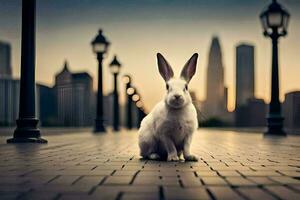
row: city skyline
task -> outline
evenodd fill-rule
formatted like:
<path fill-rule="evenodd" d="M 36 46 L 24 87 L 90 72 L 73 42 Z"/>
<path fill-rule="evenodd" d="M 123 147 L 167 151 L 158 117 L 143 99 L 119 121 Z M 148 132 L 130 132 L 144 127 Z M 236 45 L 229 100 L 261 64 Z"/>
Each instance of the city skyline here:
<path fill-rule="evenodd" d="M 88 1 L 73 1 L 69 3 L 65 1 L 38 1 L 37 10 L 37 69 L 36 78 L 38 82 L 45 83 L 52 86 L 54 82 L 53 77 L 59 70 L 65 58 L 70 62 L 73 71 L 88 71 L 96 80 L 97 63 L 90 46 L 90 42 L 97 32 L 99 27 L 103 28 L 105 36 L 112 42 L 112 46 L 105 61 L 104 82 L 106 95 L 112 88 L 112 78 L 107 66 L 113 55 L 117 54 L 124 65 L 122 73 L 129 73 L 133 75 L 133 83 L 138 86 L 148 111 L 158 101 L 162 99 L 164 91 L 164 85 L 159 76 L 156 64 L 155 53 L 160 51 L 168 58 L 177 72 L 182 66 L 184 61 L 194 52 L 200 52 L 200 60 L 197 74 L 191 84 L 191 90 L 195 91 L 201 100 L 205 99 L 206 77 L 209 45 L 212 35 L 218 34 L 224 56 L 223 60 L 225 72 L 225 85 L 229 87 L 229 110 L 234 109 L 235 95 L 235 47 L 241 42 L 248 42 L 255 46 L 256 50 L 255 70 L 256 96 L 269 101 L 270 88 L 271 48 L 270 40 L 263 37 L 258 15 L 269 1 L 255 1 L 239 3 L 238 1 L 212 1 L 198 1 L 190 1 L 181 9 L 179 1 L 167 1 L 169 5 L 164 2 L 154 1 L 156 4 L 146 3 L 143 8 L 137 1 L 132 1 L 122 10 L 122 2 L 117 3 L 114 8 L 107 2 L 97 2 L 90 0 Z M 280 40 L 281 90 L 281 101 L 285 93 L 299 89 L 299 81 L 296 76 L 300 71 L 297 67 L 297 53 L 300 45 L 297 36 L 300 32 L 298 24 L 300 18 L 296 11 L 299 6 L 299 2 L 291 0 L 281 2 L 290 10 L 292 17 L 288 37 Z M 0 39 L 11 42 L 13 51 L 13 72 L 15 78 L 19 75 L 20 63 L 20 28 L 21 1 L 7 1 L 0 0 L 1 19 L 0 24 L 4 28 L 0 30 Z M 151 89 L 153 80 L 157 83 L 156 87 L 157 95 L 153 95 Z M 80 20 L 76 14 L 79 6 L 83 6 Z M 124 18 L 134 8 L 141 9 Z M 249 13 L 244 14 L 241 9 L 247 7 Z M 215 8 L 215 17 L 208 12 Z M 11 25 L 4 23 L 9 17 Z M 160 6 L 164 6 L 165 12 L 161 9 L 155 9 Z M 237 24 L 238 19 L 246 22 Z M 143 52 L 140 56 L 135 52 Z M 230 17 L 234 10 L 235 15 Z M 188 14 L 184 9 L 190 10 Z M 178 9 L 177 15 L 174 9 Z"/>

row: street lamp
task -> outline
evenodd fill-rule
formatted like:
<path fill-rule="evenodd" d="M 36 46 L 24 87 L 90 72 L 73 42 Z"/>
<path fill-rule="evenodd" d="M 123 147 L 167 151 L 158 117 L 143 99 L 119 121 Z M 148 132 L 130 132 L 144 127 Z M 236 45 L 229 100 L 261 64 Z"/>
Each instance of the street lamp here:
<path fill-rule="evenodd" d="M 273 0 L 271 4 L 261 13 L 260 18 L 264 31 L 264 35 L 272 39 L 272 69 L 271 92 L 271 101 L 269 107 L 269 113 L 267 119 L 268 129 L 265 135 L 282 135 L 282 136 L 286 135 L 283 129 L 283 121 L 284 119 L 281 114 L 281 105 L 279 99 L 279 86 L 278 63 L 278 39 L 282 36 L 287 36 L 287 28 L 290 15 L 276 0 Z"/>
<path fill-rule="evenodd" d="M 135 93 L 135 89 L 133 87 L 129 87 L 126 91 L 129 96 L 131 96 Z"/>
<path fill-rule="evenodd" d="M 132 99 L 134 102 L 138 102 L 140 100 L 140 96 L 138 94 L 134 94 L 132 97 Z"/>
<path fill-rule="evenodd" d="M 36 116 L 35 103 L 36 92 L 35 94 L 35 31 L 36 1 L 34 0 L 22 0 L 22 28 L 21 51 L 21 69 L 20 88 L 19 111 L 19 117 L 16 122 L 17 123 L 17 127 L 14 132 L 13 138 L 8 139 L 6 143 L 47 143 L 47 140 L 41 138 L 41 133 L 37 126 L 39 121 Z"/>
<path fill-rule="evenodd" d="M 112 61 L 109 66 L 110 68 L 110 70 L 114 77 L 114 92 L 113 111 L 113 127 L 114 131 L 119 131 L 119 105 L 118 94 L 118 90 L 117 85 L 118 85 L 117 81 L 117 77 L 120 71 L 121 65 L 119 61 L 117 59 L 116 55 L 115 55 Z"/>
<path fill-rule="evenodd" d="M 142 114 L 143 110 L 142 112 L 142 103 L 141 98 L 136 89 L 134 89 L 134 94 L 132 96 L 132 101 L 134 102 L 136 110 L 137 121 L 136 122 L 137 124 L 136 125 L 138 129 L 140 126 L 141 120 L 143 119 Z"/>
<path fill-rule="evenodd" d="M 102 64 L 104 56 L 107 52 L 108 48 L 110 44 L 104 36 L 102 30 L 100 29 L 97 36 L 94 39 L 91 43 L 93 51 L 97 56 L 98 64 L 98 83 L 97 102 L 97 111 L 95 123 L 94 132 L 104 132 L 106 131 L 103 123 L 103 83 Z"/>
<path fill-rule="evenodd" d="M 134 92 L 134 90 L 131 86 L 131 76 L 129 75 L 124 75 L 123 77 L 123 81 L 126 85 L 125 90 L 126 88 L 125 94 L 126 92 L 127 102 L 127 109 L 126 107 L 127 111 L 126 113 L 127 115 L 126 120 L 126 124 L 128 129 L 132 129 L 132 103 L 131 96 Z"/>

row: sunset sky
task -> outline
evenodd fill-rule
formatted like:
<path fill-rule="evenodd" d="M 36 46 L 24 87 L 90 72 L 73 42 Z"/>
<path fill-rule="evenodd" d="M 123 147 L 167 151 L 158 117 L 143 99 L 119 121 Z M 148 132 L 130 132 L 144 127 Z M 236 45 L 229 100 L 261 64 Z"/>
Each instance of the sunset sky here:
<path fill-rule="evenodd" d="M 112 89 L 112 77 L 108 69 L 108 65 L 115 53 L 123 65 L 122 74 L 128 73 L 133 76 L 133 84 L 137 87 L 141 94 L 145 105 L 148 110 L 163 97 L 165 86 L 156 66 L 156 53 L 161 52 L 173 67 L 178 74 L 186 61 L 195 52 L 199 52 L 199 60 L 197 72 L 190 84 L 190 88 L 196 92 L 199 99 L 204 101 L 209 46 L 214 35 L 219 36 L 223 55 L 223 61 L 225 69 L 225 82 L 229 89 L 229 101 L 228 106 L 230 110 L 234 110 L 235 94 L 235 46 L 242 42 L 246 42 L 255 45 L 255 72 L 256 78 L 255 93 L 258 98 L 263 98 L 268 102 L 270 97 L 271 41 L 263 37 L 262 30 L 258 16 L 264 7 L 272 1 L 269 0 L 155 0 L 37 0 L 37 59 L 36 78 L 37 82 L 52 86 L 54 82 L 54 75 L 61 70 L 64 60 L 69 60 L 71 71 L 87 71 L 93 76 L 95 84 L 97 80 L 97 65 L 96 58 L 91 49 L 90 43 L 96 34 L 99 28 L 103 29 L 105 35 L 111 43 L 107 57 L 104 62 L 104 80 L 105 94 Z M 280 40 L 280 56 L 281 100 L 283 100 L 284 93 L 300 89 L 300 66 L 299 62 L 300 44 L 300 0 L 278 0 L 291 12 L 291 19 L 287 37 Z M 12 59 L 14 77 L 19 77 L 20 71 L 21 6 L 21 0 L 0 0 L 0 40 L 10 42 L 12 46 L 13 60 Z M 123 91 L 124 86 L 120 84 L 119 88 Z"/>

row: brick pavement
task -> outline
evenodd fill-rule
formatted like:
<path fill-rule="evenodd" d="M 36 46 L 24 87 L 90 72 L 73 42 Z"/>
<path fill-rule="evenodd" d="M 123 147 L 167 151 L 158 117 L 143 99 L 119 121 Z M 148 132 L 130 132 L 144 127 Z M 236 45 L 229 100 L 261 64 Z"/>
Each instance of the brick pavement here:
<path fill-rule="evenodd" d="M 300 136 L 291 136 L 284 138 L 265 138 L 259 134 L 238 133 L 226 131 L 200 129 L 195 135 L 192 145 L 192 152 L 200 158 L 199 162 L 164 162 L 141 160 L 138 155 L 137 138 L 136 131 L 125 132 L 114 134 L 94 135 L 90 133 L 84 133 L 50 136 L 44 136 L 50 141 L 48 145 L 10 144 L 5 144 L 5 137 L 0 137 L 0 199 L 48 199 L 61 200 L 70 199 L 74 200 L 79 199 L 139 199 L 143 200 L 170 199 L 259 199 L 300 199 Z"/>

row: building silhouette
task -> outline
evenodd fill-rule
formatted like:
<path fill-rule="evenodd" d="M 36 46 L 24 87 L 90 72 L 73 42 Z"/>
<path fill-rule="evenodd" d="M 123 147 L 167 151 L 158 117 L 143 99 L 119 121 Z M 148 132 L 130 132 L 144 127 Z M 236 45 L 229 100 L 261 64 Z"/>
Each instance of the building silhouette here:
<path fill-rule="evenodd" d="M 20 80 L 16 79 L 9 78 L 0 78 L 0 97 L 1 101 L 0 102 L 0 126 L 16 126 L 16 120 L 18 117 L 19 109 L 20 87 Z M 40 84 L 36 84 L 36 114 L 40 119 L 40 125 L 44 126 L 55 125 L 55 112 L 56 108 L 54 104 L 55 103 L 55 99 L 53 94 L 54 92 L 52 88 Z"/>
<path fill-rule="evenodd" d="M 253 45 L 245 44 L 241 44 L 236 47 L 236 107 L 238 107 L 246 104 L 248 99 L 253 99 L 254 97 L 254 47 Z"/>
<path fill-rule="evenodd" d="M 238 127 L 259 127 L 266 126 L 266 120 L 267 106 L 264 101 L 263 99 L 252 98 L 248 98 L 244 104 L 239 106 L 235 111 L 235 125 Z"/>
<path fill-rule="evenodd" d="M 18 116 L 19 104 L 19 98 L 20 82 L 19 80 L 15 80 L 11 78 L 2 78 L 0 77 L 0 106 L 0 126 L 14 126 L 15 124 L 15 120 L 16 120 Z"/>
<path fill-rule="evenodd" d="M 57 115 L 58 125 L 63 126 L 88 126 L 92 125 L 94 121 L 93 108 L 94 103 L 93 102 L 94 98 L 93 91 L 93 80 L 91 76 L 87 72 L 75 73 L 71 73 L 67 62 L 65 62 L 62 71 L 57 74 L 55 78 L 55 88 L 57 104 Z"/>
<path fill-rule="evenodd" d="M 266 120 L 267 106 L 263 99 L 259 99 L 255 98 L 255 59 L 254 52 L 255 50 L 253 45 L 242 43 L 236 47 L 236 106 L 234 114 L 235 118 L 235 125 L 239 127 L 257 127 L 266 126 Z"/>
<path fill-rule="evenodd" d="M 283 104 L 283 109 L 284 121 L 285 127 L 292 130 L 295 129 L 300 129 L 300 91 L 296 91 L 292 92 L 285 94 L 285 100 Z"/>
<path fill-rule="evenodd" d="M 39 118 L 40 122 L 40 126 L 53 126 L 57 125 L 57 120 L 56 115 L 57 117 L 57 111 L 56 96 L 54 88 L 46 86 L 41 84 L 37 84 L 36 88 L 37 104 L 37 115 Z"/>
<path fill-rule="evenodd" d="M 0 42 L 0 77 L 4 77 L 11 78 L 12 76 L 11 58 L 11 45 L 8 43 L 1 41 Z"/>
<path fill-rule="evenodd" d="M 207 119 L 208 118 L 217 118 L 226 120 L 227 110 L 227 89 L 224 83 L 224 69 L 222 61 L 222 54 L 220 44 L 218 37 L 213 37 L 209 53 L 207 72 L 207 78 L 206 99 L 203 106 L 203 111 Z"/>

